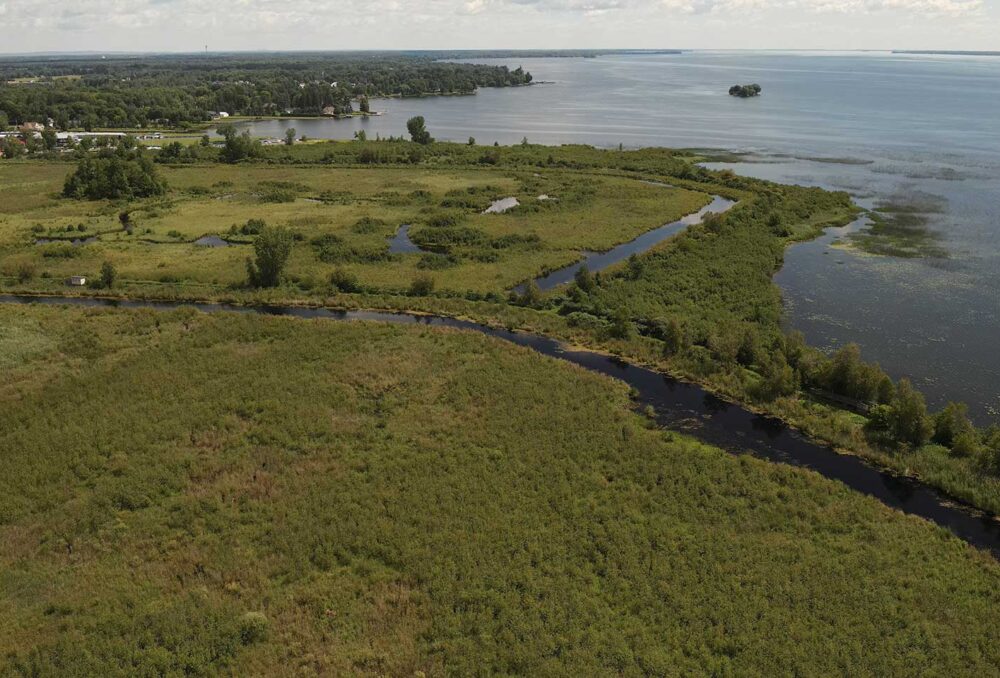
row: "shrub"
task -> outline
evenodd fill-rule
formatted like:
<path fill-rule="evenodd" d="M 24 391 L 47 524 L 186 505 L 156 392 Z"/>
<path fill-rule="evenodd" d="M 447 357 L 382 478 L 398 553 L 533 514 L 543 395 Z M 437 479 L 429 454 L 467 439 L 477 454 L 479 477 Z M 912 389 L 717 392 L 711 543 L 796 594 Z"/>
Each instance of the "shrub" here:
<path fill-rule="evenodd" d="M 927 414 L 926 404 L 923 395 L 914 389 L 908 379 L 901 379 L 898 385 L 896 394 L 891 404 L 890 430 L 897 441 L 919 447 L 928 441 L 933 430 L 933 425 Z"/>
<path fill-rule="evenodd" d="M 96 200 L 100 199 L 125 200 L 161 195 L 166 192 L 166 183 L 159 175 L 153 163 L 147 158 L 140 156 L 131 160 L 117 156 L 95 158 L 87 157 L 80 160 L 76 170 L 65 181 L 63 193 L 66 197 Z"/>
<path fill-rule="evenodd" d="M 267 618 L 263 613 L 257 612 L 248 612 L 241 616 L 239 624 L 239 631 L 240 639 L 243 645 L 249 645 L 265 639 L 267 635 L 268 622 Z"/>
<path fill-rule="evenodd" d="M 459 260 L 452 255 L 448 255 L 433 252 L 422 255 L 417 264 L 417 268 L 424 270 L 440 270 L 452 267 L 458 264 Z"/>
<path fill-rule="evenodd" d="M 683 327 L 679 321 L 675 318 L 664 319 L 658 318 L 653 321 L 653 326 L 652 331 L 654 336 L 664 342 L 663 352 L 665 357 L 673 356 L 685 348 L 687 344 L 687 338 Z"/>
<path fill-rule="evenodd" d="M 26 261 L 18 264 L 16 271 L 16 275 L 19 282 L 24 283 L 30 281 L 35 277 L 36 273 L 35 265 L 32 262 Z"/>
<path fill-rule="evenodd" d="M 102 265 L 100 275 L 100 280 L 102 287 L 109 289 L 113 287 L 117 279 L 117 271 L 114 265 L 109 261 L 105 261 Z"/>
<path fill-rule="evenodd" d="M 360 285 L 357 276 L 347 270 L 337 267 L 330 275 L 330 285 L 341 292 L 352 293 L 360 291 Z"/>
<path fill-rule="evenodd" d="M 435 287 L 435 281 L 433 277 L 427 274 L 420 274 L 413 279 L 410 286 L 410 294 L 417 296 L 426 296 L 431 294 Z"/>
<path fill-rule="evenodd" d="M 380 219 L 367 216 L 358 220 L 352 227 L 352 232 L 359 234 L 370 234 L 380 232 L 385 226 L 386 222 Z"/>
<path fill-rule="evenodd" d="M 251 286 L 260 287 L 273 287 L 278 285 L 292 248 L 293 240 L 291 232 L 286 228 L 265 226 L 255 240 L 254 247 L 256 256 L 255 260 L 247 259 L 248 282 Z"/>
<path fill-rule="evenodd" d="M 962 437 L 964 446 L 968 447 L 969 439 L 975 439 L 975 429 L 968 417 L 968 409 L 967 404 L 950 402 L 934 417 L 934 432 L 931 440 L 951 449 L 956 442 Z"/>

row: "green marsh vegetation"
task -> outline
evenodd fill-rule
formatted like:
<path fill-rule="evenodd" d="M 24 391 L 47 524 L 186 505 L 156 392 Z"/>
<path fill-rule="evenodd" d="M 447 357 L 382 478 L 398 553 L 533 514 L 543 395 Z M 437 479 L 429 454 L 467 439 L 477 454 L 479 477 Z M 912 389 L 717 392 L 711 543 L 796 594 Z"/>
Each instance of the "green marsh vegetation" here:
<path fill-rule="evenodd" d="M 93 275 L 106 259 L 117 268 L 119 294 L 167 298 L 302 303 L 439 312 L 543 333 L 619 354 L 704 384 L 722 394 L 775 414 L 819 438 L 904 473 L 913 474 L 976 506 L 1000 512 L 999 448 L 992 428 L 957 439 L 932 435 L 935 415 L 875 366 L 865 365 L 853 347 L 832 358 L 806 346 L 800 336 L 781 331 L 781 296 L 771 280 L 789 243 L 814 237 L 826 226 L 848 223 L 858 212 L 846 194 L 760 181 L 697 167 L 692 153 L 659 149 L 619 151 L 577 146 L 482 147 L 451 143 L 369 140 L 261 148 L 261 157 L 230 164 L 213 148 L 185 163 L 156 163 L 171 188 L 166 195 L 127 203 L 134 233 L 104 230 L 121 210 L 120 202 L 66 201 L 51 193 L 73 167 L 66 163 L 18 161 L 0 164 L 0 182 L 11 197 L 0 218 L 0 268 L 9 289 L 65 292 L 60 280 L 78 272 Z M 739 205 L 616 267 L 551 293 L 508 294 L 513 286 L 580 259 L 583 251 L 602 251 L 706 205 L 712 193 L 741 201 Z M 246 226 L 261 221 L 290 230 L 293 245 L 274 285 L 248 290 L 245 261 L 258 234 Z M 59 232 L 66 224 L 85 223 L 100 239 L 76 248 L 58 242 L 70 256 L 46 256 L 48 247 L 31 244 L 39 233 Z M 411 224 L 410 237 L 426 251 L 401 255 L 388 252 L 388 242 L 401 224 Z M 481 214 L 492 199 L 517 196 L 520 206 L 502 214 Z M 202 249 L 189 243 L 204 234 L 223 234 L 234 246 Z"/>
<path fill-rule="evenodd" d="M 868 228 L 849 235 L 850 244 L 862 250 L 873 254 L 909 258 L 945 258 L 949 255 L 940 242 L 940 235 L 929 227 L 930 215 L 942 213 L 943 209 L 940 200 L 928 196 L 919 195 L 915 196 L 902 196 L 897 200 L 889 201 L 878 204 L 875 209 L 868 212 L 870 224 Z"/>
<path fill-rule="evenodd" d="M 898 513 L 809 472 L 732 455 L 650 427 L 617 382 L 476 334 L 422 328 L 195 313 L 0 305 L 0 453 L 6 461 L 0 490 L 0 629 L 0 662 L 10 675 L 264 674 L 461 675 L 472 673 L 597 675 L 840 673 L 862 666 L 874 673 L 989 674 L 998 663 L 998 564 L 936 527 Z"/>

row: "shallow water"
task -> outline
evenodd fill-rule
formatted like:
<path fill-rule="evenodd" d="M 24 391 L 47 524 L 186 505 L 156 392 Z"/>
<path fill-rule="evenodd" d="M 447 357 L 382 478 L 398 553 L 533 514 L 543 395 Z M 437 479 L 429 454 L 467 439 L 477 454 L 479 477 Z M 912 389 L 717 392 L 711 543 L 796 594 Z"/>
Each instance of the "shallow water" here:
<path fill-rule="evenodd" d="M 369 119 L 270 121 L 252 124 L 255 134 L 280 137 L 289 126 L 312 138 L 350 138 L 362 128 L 369 137 L 404 134 L 407 117 L 422 114 L 435 137 L 462 142 L 474 136 L 480 144 L 517 143 L 525 136 L 534 143 L 719 148 L 753 152 L 758 162 L 733 165 L 735 171 L 765 178 L 850 191 L 866 207 L 889 201 L 929 205 L 928 226 L 938 232 L 947 260 L 910 260 L 862 256 L 807 244 L 792 248 L 778 280 L 785 294 L 788 325 L 802 329 L 813 344 L 832 348 L 853 340 L 896 377 L 910 376 L 936 406 L 949 399 L 967 400 L 980 423 L 1000 414 L 1000 353 L 994 349 L 1000 334 L 1000 160 L 1000 58 L 987 56 L 895 55 L 883 52 L 774 52 L 708 51 L 669 55 L 619 55 L 588 59 L 563 58 L 480 61 L 523 66 L 548 84 L 512 89 L 482 89 L 476 96 L 382 100 L 372 103 L 386 115 Z M 728 96 L 731 84 L 760 82 L 764 93 L 751 100 Z"/>
<path fill-rule="evenodd" d="M 389 253 L 409 253 L 422 252 L 423 250 L 409 238 L 409 234 L 410 224 L 405 224 L 400 226 L 396 233 L 389 241 Z"/>
<path fill-rule="evenodd" d="M 229 242 L 218 236 L 214 235 L 207 235 L 201 237 L 194 241 L 194 245 L 198 246 L 215 248 L 220 247 L 226 247 L 231 246 Z"/>
<path fill-rule="evenodd" d="M 898 477 L 870 466 L 857 457 L 838 454 L 828 447 L 810 441 L 780 421 L 753 413 L 710 394 L 697 385 L 681 382 L 651 370 L 630 365 L 610 356 L 583 350 L 570 350 L 551 338 L 487 327 L 468 321 L 432 316 L 417 316 L 400 313 L 358 311 L 351 312 L 320 308 L 269 306 L 254 307 L 199 303 L 128 301 L 81 297 L 40 297 L 0 295 L 0 303 L 8 303 L 167 309 L 192 307 L 204 312 L 232 312 L 290 316 L 304 319 L 359 320 L 449 327 L 479 332 L 623 381 L 636 390 L 638 405 L 654 407 L 657 422 L 668 429 L 679 430 L 736 454 L 748 453 L 763 459 L 808 468 L 826 477 L 840 481 L 852 489 L 873 497 L 889 506 L 924 518 L 947 528 L 961 538 L 1000 557 L 1000 522 L 958 506 L 936 491 L 910 479 Z"/>

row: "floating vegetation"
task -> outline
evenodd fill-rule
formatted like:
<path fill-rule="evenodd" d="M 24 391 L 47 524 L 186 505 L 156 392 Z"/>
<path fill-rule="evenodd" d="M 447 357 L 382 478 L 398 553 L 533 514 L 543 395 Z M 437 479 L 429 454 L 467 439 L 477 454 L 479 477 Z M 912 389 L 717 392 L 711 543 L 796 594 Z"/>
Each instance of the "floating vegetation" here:
<path fill-rule="evenodd" d="M 948 253 L 941 243 L 939 234 L 929 226 L 930 218 L 926 215 L 939 213 L 943 210 L 940 204 L 925 202 L 884 202 L 868 213 L 870 228 L 848 235 L 851 245 L 871 254 L 904 258 L 947 258 Z"/>

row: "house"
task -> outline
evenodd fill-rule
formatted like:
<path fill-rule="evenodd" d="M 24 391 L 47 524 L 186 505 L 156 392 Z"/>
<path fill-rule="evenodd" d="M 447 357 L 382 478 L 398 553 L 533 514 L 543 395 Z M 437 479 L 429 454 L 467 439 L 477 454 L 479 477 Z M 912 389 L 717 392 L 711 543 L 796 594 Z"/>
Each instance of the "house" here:
<path fill-rule="evenodd" d="M 87 282 L 86 276 L 72 276 L 67 279 L 66 284 L 70 286 L 85 286 Z"/>
<path fill-rule="evenodd" d="M 30 133 L 39 133 L 45 130 L 45 126 L 41 123 L 35 122 L 26 122 L 19 127 L 21 132 Z"/>
<path fill-rule="evenodd" d="M 337 112 L 335 106 L 327 106 L 322 109 L 322 115 L 327 116 L 335 116 Z"/>

